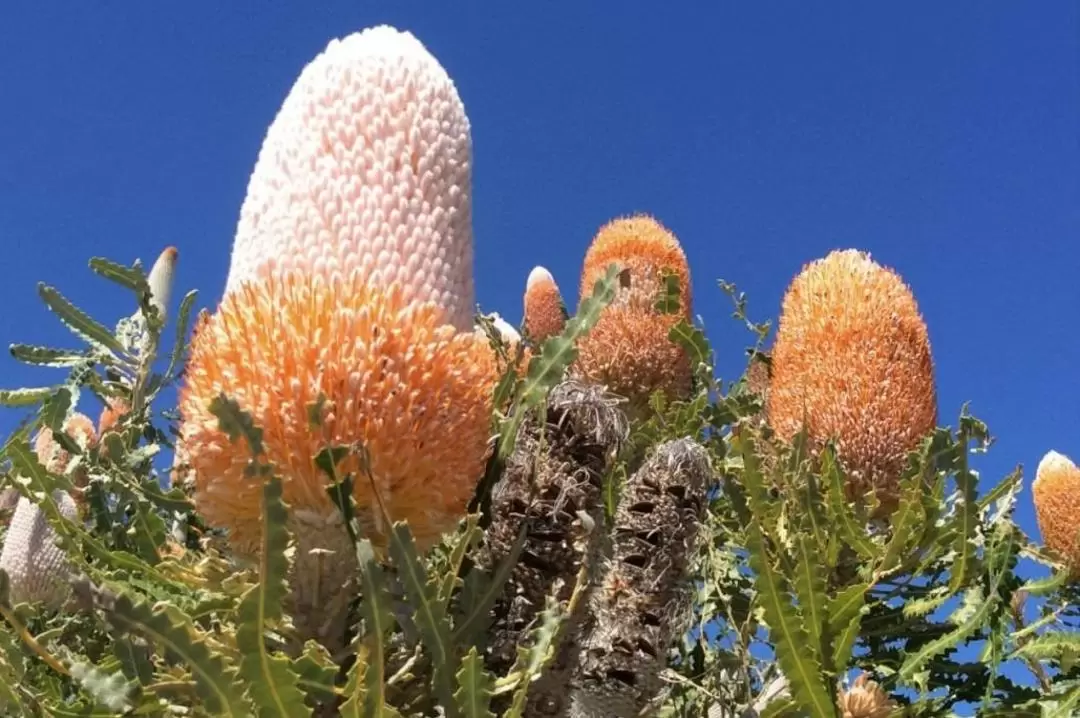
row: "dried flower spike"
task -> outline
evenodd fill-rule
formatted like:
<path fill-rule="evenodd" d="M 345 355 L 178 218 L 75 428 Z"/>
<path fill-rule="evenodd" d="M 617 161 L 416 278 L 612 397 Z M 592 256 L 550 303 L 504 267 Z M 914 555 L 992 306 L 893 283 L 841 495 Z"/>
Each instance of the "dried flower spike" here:
<path fill-rule="evenodd" d="M 524 299 L 524 322 L 528 338 L 538 345 L 549 338 L 563 333 L 568 317 L 564 302 L 559 288 L 550 272 L 542 266 L 537 266 L 529 273 Z"/>
<path fill-rule="evenodd" d="M 278 271 L 297 269 L 344 278 L 357 271 L 370 283 L 387 286 L 396 281 L 402 286 L 404 303 L 433 302 L 445 310 L 448 323 L 463 331 L 473 328 L 474 298 L 471 199 L 472 146 L 469 121 L 451 77 L 414 35 L 380 25 L 333 41 L 303 69 L 268 131 L 250 179 L 235 238 L 226 292 L 235 291 L 241 283 Z"/>
<path fill-rule="evenodd" d="M 767 404 L 768 422 L 781 440 L 790 441 L 806 424 L 809 438 L 816 447 L 828 439 L 836 439 L 839 455 L 850 476 L 849 489 L 853 498 L 873 487 L 885 513 L 895 504 L 897 483 L 908 455 L 937 424 L 936 393 L 928 331 L 911 291 L 896 273 L 875 263 L 865 252 L 844 249 L 807 264 L 787 289 L 772 354 L 772 369 Z"/>
<path fill-rule="evenodd" d="M 604 310 L 595 326 L 579 343 L 579 357 L 574 370 L 582 377 L 604 384 L 614 392 L 630 400 L 631 408 L 642 405 L 654 391 L 661 390 L 675 397 L 686 396 L 691 388 L 692 368 L 686 352 L 669 338 L 670 329 L 681 319 L 690 318 L 691 306 L 690 272 L 684 253 L 673 234 L 651 217 L 639 215 L 615 220 L 601 228 L 586 254 L 581 281 L 581 299 L 589 295 L 610 264 L 615 263 L 623 268 L 622 282 L 613 301 Z M 659 310 L 658 303 L 668 295 L 664 277 L 667 273 L 675 278 L 678 309 L 673 312 Z"/>
<path fill-rule="evenodd" d="M 898 706 L 876 682 L 870 679 L 868 674 L 862 673 L 853 683 L 847 691 L 837 690 L 837 702 L 842 718 L 888 718 L 892 711 Z"/>
<path fill-rule="evenodd" d="M 1032 495 L 1039 530 L 1045 544 L 1065 561 L 1074 577 L 1080 576 L 1080 508 L 1080 470 L 1071 459 L 1055 451 L 1048 451 L 1040 461 L 1032 487 Z"/>

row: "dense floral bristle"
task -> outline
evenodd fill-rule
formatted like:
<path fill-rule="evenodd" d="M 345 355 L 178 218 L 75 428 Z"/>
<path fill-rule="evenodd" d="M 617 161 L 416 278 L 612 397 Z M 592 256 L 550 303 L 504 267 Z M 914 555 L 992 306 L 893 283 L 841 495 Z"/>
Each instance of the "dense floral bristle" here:
<path fill-rule="evenodd" d="M 1080 575 L 1080 469 L 1067 457 L 1055 451 L 1049 451 L 1040 461 L 1032 487 L 1032 496 L 1039 530 L 1045 544 L 1065 561 L 1074 576 Z"/>
<path fill-rule="evenodd" d="M 529 274 L 523 302 L 525 328 L 530 339 L 536 343 L 540 343 L 551 337 L 563 333 L 567 320 L 567 314 L 561 293 L 551 273 L 545 267 L 537 266 Z"/>
<path fill-rule="evenodd" d="M 445 308 L 447 322 L 462 331 L 472 329 L 474 304 L 471 192 L 471 133 L 464 106 L 449 75 L 414 35 L 381 25 L 333 41 L 303 69 L 268 130 L 248 186 L 237 227 L 226 291 L 233 292 L 244 282 L 277 271 L 300 269 L 327 276 L 345 277 L 358 271 L 367 283 L 387 287 L 396 281 L 405 302 L 431 301 Z"/>
<path fill-rule="evenodd" d="M 671 327 L 690 315 L 691 299 L 689 267 L 678 240 L 658 222 L 650 217 L 639 215 L 614 220 L 600 229 L 586 255 L 581 282 L 582 298 L 589 296 L 609 265 L 615 262 L 628 273 L 622 277 L 614 300 L 602 312 L 597 325 L 579 341 L 579 356 L 574 369 L 579 376 L 605 384 L 613 392 L 629 399 L 632 405 L 642 404 L 653 392 L 660 390 L 674 397 L 686 396 L 692 385 L 692 368 L 686 352 L 669 338 Z M 657 308 L 657 302 L 665 296 L 663 276 L 666 271 L 677 278 L 678 312 L 665 312 Z"/>
<path fill-rule="evenodd" d="M 318 276 L 290 273 L 240 287 L 226 297 L 216 314 L 204 317 L 196 329 L 180 404 L 184 453 L 191 466 L 196 504 L 209 525 L 231 528 L 234 548 L 250 551 L 259 537 L 260 485 L 244 474 L 251 453 L 244 441 L 232 445 L 210 410 L 210 402 L 221 393 L 237 401 L 262 430 L 266 456 L 283 478 L 285 500 L 295 510 L 330 519 L 338 514 L 325 492 L 328 479 L 314 462 L 326 446 L 362 445 L 369 456 L 370 479 L 361 470 L 361 458 L 353 453 L 338 466 L 339 475 L 354 473 L 354 495 L 366 530 L 377 543 L 388 526 L 381 523 L 373 492 L 378 489 L 392 520 L 408 520 L 419 545 L 426 547 L 457 525 L 489 456 L 493 390 L 496 379 L 494 355 L 487 340 L 475 332 L 456 332 L 438 306 L 410 303 L 395 285 L 384 290 L 355 277 L 346 281 L 329 281 Z M 312 423 L 311 410 L 321 395 L 326 399 L 319 424 Z"/>
<path fill-rule="evenodd" d="M 842 718 L 888 718 L 897 707 L 897 703 L 882 689 L 876 681 L 870 680 L 868 674 L 862 672 L 847 690 L 837 690 L 837 704 Z"/>
<path fill-rule="evenodd" d="M 587 252 L 583 266 L 579 295 L 583 299 L 592 294 L 596 282 L 603 277 L 610 264 L 617 263 L 629 272 L 629 282 L 620 287 L 614 305 L 629 304 L 645 309 L 652 309 L 664 290 L 662 275 L 666 272 L 674 274 L 678 282 L 679 315 L 690 317 L 692 308 L 692 292 L 690 272 L 685 254 L 677 238 L 657 220 L 647 215 L 638 214 L 613 220 L 599 230 Z"/>
<path fill-rule="evenodd" d="M 935 426 L 937 418 L 936 391 L 928 332 L 912 292 L 895 272 L 874 262 L 867 254 L 856 250 L 843 250 L 806 265 L 786 291 L 772 355 L 772 368 L 767 405 L 768 422 L 782 440 L 791 440 L 806 424 L 809 438 L 817 445 L 829 439 L 836 440 L 840 458 L 851 476 L 850 491 L 857 496 L 873 486 L 886 512 L 895 499 L 895 489 L 908 455 Z"/>
<path fill-rule="evenodd" d="M 38 432 L 34 442 L 34 450 L 39 460 L 48 471 L 58 474 L 65 474 L 71 458 L 70 453 L 59 444 L 51 430 L 45 427 Z M 92 419 L 81 413 L 75 412 L 64 421 L 64 430 L 81 448 L 85 449 L 97 442 L 97 434 Z"/>

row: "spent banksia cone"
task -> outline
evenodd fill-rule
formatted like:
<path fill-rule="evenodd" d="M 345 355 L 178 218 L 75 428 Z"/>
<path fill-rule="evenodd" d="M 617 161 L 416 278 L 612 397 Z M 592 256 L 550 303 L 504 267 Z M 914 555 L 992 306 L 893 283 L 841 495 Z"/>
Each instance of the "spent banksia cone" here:
<path fill-rule="evenodd" d="M 1065 562 L 1073 577 L 1080 576 L 1080 469 L 1067 457 L 1055 451 L 1049 451 L 1040 461 L 1032 487 L 1032 494 L 1039 530 L 1045 544 Z"/>
<path fill-rule="evenodd" d="M 837 704 L 842 718 L 888 718 L 897 705 L 877 683 L 869 678 L 868 674 L 862 673 L 847 690 L 837 690 Z"/>
<path fill-rule="evenodd" d="M 364 446 L 366 460 L 353 453 L 337 467 L 339 475 L 354 472 L 354 496 L 365 533 L 380 546 L 389 527 L 382 524 L 373 492 L 379 491 L 392 520 L 407 520 L 422 550 L 457 525 L 490 453 L 492 395 L 497 372 L 487 337 L 473 329 L 471 206 L 471 138 L 463 106 L 447 73 L 413 35 L 379 26 L 333 42 L 303 70 L 268 131 L 242 207 L 225 295 L 219 308 L 197 324 L 181 399 L 183 476 L 192 486 L 196 505 L 209 525 L 228 528 L 234 549 L 243 554 L 255 549 L 261 518 L 259 489 L 243 472 L 250 455 L 245 441 L 232 444 L 209 409 L 212 400 L 224 392 L 262 427 L 265 452 L 280 476 L 298 547 L 292 582 L 295 618 L 302 633 L 337 642 L 341 635 L 344 608 L 358 567 L 339 512 L 326 495 L 327 477 L 314 463 L 319 452 L 332 445 Z M 319 422 L 311 421 L 310 408 L 323 399 Z"/>
<path fill-rule="evenodd" d="M 562 334 L 568 319 L 567 311 L 559 288 L 550 272 L 542 266 L 537 266 L 529 273 L 524 298 L 524 322 L 528 338 L 538 345 L 550 337 Z"/>
<path fill-rule="evenodd" d="M 673 397 L 684 397 L 691 389 L 692 367 L 686 352 L 669 338 L 670 329 L 680 320 L 691 316 L 691 284 L 689 268 L 684 252 L 675 236 L 655 219 L 641 214 L 617 219 L 602 227 L 587 252 L 583 267 L 580 289 L 582 299 L 590 295 L 596 282 L 611 264 L 618 264 L 624 271 L 615 299 L 604 309 L 598 322 L 579 343 L 579 357 L 574 370 L 583 377 L 604 384 L 617 394 L 630 400 L 630 410 L 642 406 L 653 392 L 661 390 Z M 667 295 L 664 274 L 674 275 L 678 309 L 674 312 L 661 311 L 656 305 Z"/>
<path fill-rule="evenodd" d="M 935 426 L 937 418 L 936 393 L 928 332 L 912 292 L 895 272 L 874 262 L 867 254 L 856 250 L 835 251 L 805 266 L 786 291 L 773 350 L 767 410 L 769 425 L 782 440 L 789 441 L 806 425 L 809 440 L 816 446 L 830 439 L 837 441 L 838 454 L 850 476 L 849 489 L 854 497 L 873 487 L 884 511 L 894 504 L 899 477 L 905 467 L 907 456 Z"/>

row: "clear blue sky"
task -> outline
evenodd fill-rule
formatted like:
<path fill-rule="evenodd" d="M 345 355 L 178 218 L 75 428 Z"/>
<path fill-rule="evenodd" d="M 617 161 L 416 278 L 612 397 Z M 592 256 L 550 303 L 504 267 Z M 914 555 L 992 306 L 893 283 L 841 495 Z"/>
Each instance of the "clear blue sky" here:
<path fill-rule="evenodd" d="M 608 218 L 638 210 L 653 213 L 678 234 L 691 260 L 696 302 L 729 380 L 740 371 L 749 337 L 734 320 L 715 279 L 733 280 L 748 293 L 754 317 L 776 317 L 784 287 L 803 264 L 839 247 L 860 247 L 899 271 L 913 287 L 929 326 L 937 371 L 942 423 L 953 424 L 965 400 L 999 438 L 981 467 L 986 487 L 1021 462 L 1028 482 L 1041 455 L 1051 447 L 1080 459 L 1080 339 L 1076 319 L 1080 304 L 1080 12 L 1074 1 L 1027 3 L 833 3 L 816 10 L 803 3 L 684 3 L 663 12 L 631 3 L 495 3 L 341 2 L 256 4 L 66 3 L 8 6 L 0 14 L 0 233 L 4 262 L 0 292 L 0 341 L 63 344 L 68 336 L 36 298 L 35 282 L 45 280 L 108 323 L 131 310 L 125 295 L 88 272 L 89 256 L 150 261 L 168 244 L 180 248 L 178 290 L 201 289 L 200 307 L 215 305 L 223 287 L 239 208 L 264 132 L 303 65 L 334 37 L 384 22 L 415 32 L 453 76 L 473 124 L 477 299 L 517 323 L 525 278 L 535 263 L 549 267 L 568 294 L 575 294 L 580 263 L 591 236 Z M 24 368 L 8 356 L 0 357 L 0 385 L 36 385 L 55 377 L 47 370 Z M 1018 516 L 1027 532 L 1036 531 L 1027 490 Z M 10 429 L 18 415 L 0 413 L 0 429 Z"/>

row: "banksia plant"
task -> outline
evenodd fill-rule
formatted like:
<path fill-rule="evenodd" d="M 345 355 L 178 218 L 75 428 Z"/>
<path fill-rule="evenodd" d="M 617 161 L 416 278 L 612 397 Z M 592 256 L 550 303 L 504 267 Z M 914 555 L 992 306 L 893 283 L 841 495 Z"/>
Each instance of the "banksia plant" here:
<path fill-rule="evenodd" d="M 280 475 L 298 548 L 292 581 L 294 617 L 301 635 L 339 642 L 358 567 L 341 511 L 327 491 L 333 479 L 349 477 L 363 535 L 384 546 L 389 528 L 382 519 L 407 520 L 421 550 L 431 546 L 462 518 L 490 453 L 492 394 L 498 376 L 488 338 L 473 329 L 470 129 L 461 100 L 447 73 L 413 35 L 379 26 L 333 42 L 303 70 L 267 132 L 240 215 L 225 294 L 220 306 L 197 325 L 180 402 L 182 443 L 198 509 L 209 525 L 228 529 L 231 547 L 240 555 L 255 555 L 261 534 L 260 485 L 245 475 L 253 447 L 232 440 L 219 421 L 215 401 L 225 396 L 250 415 L 262 432 L 263 458 Z M 322 455 L 337 446 L 342 453 Z"/>
<path fill-rule="evenodd" d="M 888 718 L 898 706 L 881 687 L 864 673 L 859 675 L 849 688 L 845 690 L 838 690 L 837 699 L 840 718 Z"/>
<path fill-rule="evenodd" d="M 1065 562 L 1072 577 L 1080 577 L 1080 470 L 1069 457 L 1055 451 L 1048 451 L 1040 461 L 1031 489 L 1038 527 L 1046 546 Z"/>
<path fill-rule="evenodd" d="M 528 338 L 536 344 L 540 344 L 550 337 L 559 335 L 563 332 L 568 318 L 567 311 L 559 288 L 550 272 L 542 266 L 536 266 L 530 273 L 527 280 L 523 303 L 524 324 Z"/>
<path fill-rule="evenodd" d="M 629 412 L 638 414 L 654 391 L 661 391 L 674 398 L 684 398 L 691 389 L 693 367 L 684 347 L 670 339 L 671 328 L 683 319 L 689 321 L 692 312 L 690 271 L 681 245 L 671 232 L 651 216 L 637 215 L 615 219 L 601 228 L 587 251 L 582 270 L 581 289 L 583 297 L 609 265 L 616 264 L 622 269 L 621 283 L 615 297 L 591 332 L 581 340 L 575 371 L 582 378 L 606 385 L 611 391 L 630 400 Z"/>
<path fill-rule="evenodd" d="M 849 495 L 856 498 L 872 488 L 885 511 L 896 502 L 897 480 L 907 464 L 908 454 L 935 428 L 937 419 L 936 391 L 928 332 L 912 292 L 895 272 L 879 265 L 865 253 L 855 250 L 836 251 L 805 266 L 786 291 L 772 353 L 771 377 L 767 407 L 768 423 L 782 441 L 789 441 L 804 428 L 816 447 L 830 440 L 836 441 L 840 458 L 849 473 Z"/>

